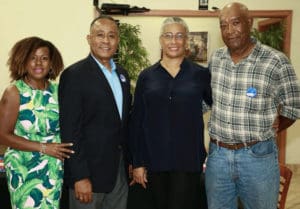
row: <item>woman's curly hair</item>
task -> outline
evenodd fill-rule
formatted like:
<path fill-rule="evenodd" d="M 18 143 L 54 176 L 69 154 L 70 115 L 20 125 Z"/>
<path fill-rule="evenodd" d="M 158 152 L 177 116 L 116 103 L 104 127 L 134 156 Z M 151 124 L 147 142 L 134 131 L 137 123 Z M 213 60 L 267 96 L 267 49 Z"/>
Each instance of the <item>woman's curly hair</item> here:
<path fill-rule="evenodd" d="M 22 79 L 26 76 L 27 72 L 26 65 L 31 54 L 39 48 L 43 47 L 47 47 L 49 50 L 50 60 L 51 64 L 51 68 L 47 76 L 47 78 L 51 80 L 55 80 L 60 73 L 64 67 L 63 60 L 61 54 L 57 48 L 49 41 L 42 39 L 38 37 L 27 37 L 17 42 L 13 47 L 10 52 L 9 57 L 7 64 L 9 66 L 10 76 L 12 81 Z"/>

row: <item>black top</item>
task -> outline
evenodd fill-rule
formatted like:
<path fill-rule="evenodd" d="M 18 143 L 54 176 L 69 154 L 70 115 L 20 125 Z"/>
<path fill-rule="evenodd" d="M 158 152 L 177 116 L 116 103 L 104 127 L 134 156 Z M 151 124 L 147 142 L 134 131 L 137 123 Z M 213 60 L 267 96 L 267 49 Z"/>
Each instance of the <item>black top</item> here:
<path fill-rule="evenodd" d="M 174 79 L 159 62 L 141 72 L 137 82 L 131 123 L 130 146 L 132 157 L 134 167 L 146 166 L 151 171 L 201 171 L 206 156 L 206 152 L 204 146 L 204 128 L 202 106 L 204 100 L 207 105 L 212 105 L 210 82 L 210 74 L 208 69 L 184 59 L 180 66 L 180 70 Z"/>

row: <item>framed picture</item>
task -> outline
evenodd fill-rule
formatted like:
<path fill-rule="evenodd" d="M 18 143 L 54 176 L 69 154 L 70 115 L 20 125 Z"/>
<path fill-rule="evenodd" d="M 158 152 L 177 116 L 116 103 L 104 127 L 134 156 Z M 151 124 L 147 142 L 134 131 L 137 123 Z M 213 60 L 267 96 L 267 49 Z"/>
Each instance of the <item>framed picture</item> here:
<path fill-rule="evenodd" d="M 193 61 L 200 62 L 207 62 L 208 41 L 208 33 L 207 31 L 205 32 L 190 32 L 189 35 L 189 47 L 187 55 L 187 57 Z"/>

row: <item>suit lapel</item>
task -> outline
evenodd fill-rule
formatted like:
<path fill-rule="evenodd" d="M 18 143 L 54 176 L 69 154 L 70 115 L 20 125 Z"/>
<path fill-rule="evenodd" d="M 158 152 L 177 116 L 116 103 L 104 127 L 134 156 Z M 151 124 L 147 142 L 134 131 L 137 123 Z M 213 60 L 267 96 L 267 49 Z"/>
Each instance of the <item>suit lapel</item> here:
<path fill-rule="evenodd" d="M 96 74 L 98 78 L 99 78 L 102 85 L 101 85 L 104 89 L 104 91 L 108 92 L 109 96 L 109 98 L 104 98 L 106 99 L 110 99 L 114 107 L 114 113 L 118 115 L 117 116 L 120 120 L 120 117 L 116 102 L 114 96 L 113 92 L 110 86 L 110 85 L 101 69 L 100 69 L 98 65 L 92 57 L 90 55 L 90 58 L 92 62 L 92 69 Z M 122 88 L 123 90 L 123 87 Z"/>

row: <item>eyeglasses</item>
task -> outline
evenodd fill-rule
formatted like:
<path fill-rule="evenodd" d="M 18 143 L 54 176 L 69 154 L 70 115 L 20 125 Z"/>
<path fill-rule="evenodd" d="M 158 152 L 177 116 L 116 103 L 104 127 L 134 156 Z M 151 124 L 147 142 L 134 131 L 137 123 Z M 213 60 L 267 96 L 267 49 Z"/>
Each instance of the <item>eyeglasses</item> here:
<path fill-rule="evenodd" d="M 174 36 L 175 38 L 175 40 L 179 40 L 180 41 L 186 38 L 187 37 L 185 33 L 178 33 L 174 34 L 170 32 L 167 32 L 161 35 L 164 39 L 170 41 L 168 40 L 173 40 Z"/>

